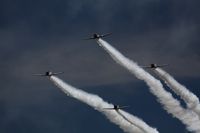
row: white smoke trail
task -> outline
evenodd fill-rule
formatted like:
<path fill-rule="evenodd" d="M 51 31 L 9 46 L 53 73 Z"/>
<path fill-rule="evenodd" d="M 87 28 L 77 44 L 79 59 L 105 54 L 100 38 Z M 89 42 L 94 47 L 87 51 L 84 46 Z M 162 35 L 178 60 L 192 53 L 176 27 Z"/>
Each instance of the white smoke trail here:
<path fill-rule="evenodd" d="M 139 126 L 138 126 L 139 125 L 143 125 L 143 121 L 140 120 L 140 121 L 137 120 L 138 118 L 122 110 L 116 110 L 116 111 L 121 117 L 122 115 L 122 119 L 123 118 L 127 121 L 133 125 L 134 125 L 138 127 L 141 127 Z M 137 121 L 137 124 L 139 124 L 137 125 L 134 123 L 134 121 Z M 141 128 L 142 131 L 146 132 L 148 131 L 145 131 L 145 130 Z"/>
<path fill-rule="evenodd" d="M 200 104 L 199 99 L 196 95 L 191 92 L 184 86 L 177 82 L 173 77 L 163 70 L 159 68 L 156 68 L 154 71 L 160 78 L 164 80 L 167 85 L 178 95 L 186 102 L 188 108 L 192 110 L 200 117 Z"/>
<path fill-rule="evenodd" d="M 130 114 L 125 112 L 127 116 L 128 115 L 129 115 L 131 120 L 131 123 L 118 114 L 116 111 L 113 110 L 111 111 L 103 109 L 108 107 L 112 109 L 113 105 L 103 101 L 103 99 L 96 95 L 88 93 L 73 87 L 65 83 L 65 82 L 58 78 L 54 76 L 52 76 L 51 75 L 50 80 L 64 92 L 70 96 L 83 102 L 89 105 L 100 112 L 104 114 L 109 120 L 117 125 L 119 125 L 121 129 L 122 129 L 126 132 L 133 133 L 158 133 L 158 131 L 156 129 L 152 128 L 140 119 Z"/>
<path fill-rule="evenodd" d="M 200 133 L 200 122 L 197 115 L 192 112 L 185 109 L 181 107 L 180 102 L 174 98 L 171 94 L 164 89 L 163 86 L 160 81 L 156 79 L 148 73 L 143 69 L 136 64 L 136 63 L 122 55 L 120 52 L 105 41 L 101 39 L 97 39 L 97 42 L 103 49 L 107 51 L 116 62 L 128 70 L 133 74 L 139 79 L 145 81 L 145 82 L 150 88 L 150 92 L 156 96 L 158 100 L 163 106 L 163 107 L 167 112 L 171 114 L 178 119 L 184 124 L 185 124 L 188 130 L 190 131 L 194 131 L 198 133 Z"/>

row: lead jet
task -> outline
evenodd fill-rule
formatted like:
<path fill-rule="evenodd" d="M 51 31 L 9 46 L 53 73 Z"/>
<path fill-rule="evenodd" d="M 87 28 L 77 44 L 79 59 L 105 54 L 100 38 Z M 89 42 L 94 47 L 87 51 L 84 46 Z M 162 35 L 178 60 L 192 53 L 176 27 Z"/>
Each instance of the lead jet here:
<path fill-rule="evenodd" d="M 85 40 L 89 40 L 102 38 L 108 36 L 112 34 L 113 33 L 109 33 L 101 35 L 100 35 L 96 33 L 94 33 L 92 37 L 84 39 Z"/>
<path fill-rule="evenodd" d="M 140 67 L 146 68 L 150 68 L 155 69 L 159 67 L 164 67 L 170 65 L 168 64 L 159 65 L 155 64 L 150 64 L 150 66 L 142 66 Z"/>
<path fill-rule="evenodd" d="M 50 77 L 54 75 L 58 75 L 63 73 L 65 72 L 56 72 L 56 73 L 49 71 L 48 71 L 43 74 L 32 74 L 35 76 L 46 76 Z"/>
<path fill-rule="evenodd" d="M 119 109 L 123 109 L 128 107 L 130 106 L 125 106 L 113 105 L 113 107 L 111 108 L 105 108 L 103 109 L 110 110 L 114 110 L 118 111 Z"/>

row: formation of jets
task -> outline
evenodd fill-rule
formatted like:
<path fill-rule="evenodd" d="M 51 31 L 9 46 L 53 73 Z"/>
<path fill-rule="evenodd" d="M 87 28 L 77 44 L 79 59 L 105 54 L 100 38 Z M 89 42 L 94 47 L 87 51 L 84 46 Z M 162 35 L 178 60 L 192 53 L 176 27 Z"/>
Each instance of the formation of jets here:
<path fill-rule="evenodd" d="M 62 74 L 65 72 L 54 72 L 48 71 L 43 74 L 32 74 L 35 76 L 45 76 L 50 77 L 56 75 Z M 94 33 L 92 37 L 84 39 L 85 40 L 99 39 L 105 37 L 106 37 L 112 34 L 113 33 L 109 33 L 100 35 L 96 33 Z M 109 110 L 114 110 L 118 112 L 121 108 L 122 109 L 129 107 L 130 106 L 125 106 L 113 105 L 113 107 L 111 108 L 104 108 L 102 109 Z M 159 65 L 155 64 L 151 64 L 147 66 L 140 66 L 144 68 L 148 68 L 155 69 L 159 67 L 164 67 L 169 65 L 167 64 Z"/>

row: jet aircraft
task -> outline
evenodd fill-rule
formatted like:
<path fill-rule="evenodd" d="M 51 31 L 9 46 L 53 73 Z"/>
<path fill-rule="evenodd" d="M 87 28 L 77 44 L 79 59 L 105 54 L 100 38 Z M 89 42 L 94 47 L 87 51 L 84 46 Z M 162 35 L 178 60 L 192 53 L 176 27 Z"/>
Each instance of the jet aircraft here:
<path fill-rule="evenodd" d="M 105 108 L 103 109 L 110 110 L 114 110 L 118 111 L 119 109 L 123 109 L 128 107 L 130 106 L 125 106 L 113 105 L 113 107 L 111 108 Z"/>
<path fill-rule="evenodd" d="M 142 66 L 140 67 L 147 68 L 151 68 L 155 69 L 159 67 L 164 67 L 169 65 L 167 64 L 159 65 L 155 64 L 151 64 L 148 66 Z"/>
<path fill-rule="evenodd" d="M 84 39 L 85 40 L 89 40 L 102 38 L 108 36 L 112 34 L 113 33 L 109 33 L 101 35 L 100 35 L 96 33 L 94 33 L 92 37 Z"/>
<path fill-rule="evenodd" d="M 43 74 L 32 74 L 35 76 L 48 76 L 49 77 L 54 75 L 58 75 L 63 73 L 65 72 L 56 72 L 56 73 L 49 71 L 48 71 Z"/>

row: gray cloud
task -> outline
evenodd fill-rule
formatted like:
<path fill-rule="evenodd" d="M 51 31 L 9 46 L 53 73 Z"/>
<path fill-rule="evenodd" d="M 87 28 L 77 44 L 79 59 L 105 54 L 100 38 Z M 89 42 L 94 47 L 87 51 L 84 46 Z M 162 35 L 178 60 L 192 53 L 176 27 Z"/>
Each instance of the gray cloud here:
<path fill-rule="evenodd" d="M 199 36 L 200 29 L 199 4 L 198 0 L 191 1 L 185 0 L 141 0 L 135 1 L 129 0 L 125 1 L 119 0 L 110 1 L 104 0 L 67 0 L 49 1 L 45 0 L 41 1 L 21 0 L 16 2 L 11 0 L 2 0 L 0 3 L 0 60 L 0 71 L 1 75 L 0 80 L 1 87 L 0 94 L 0 114 L 4 116 L 0 122 L 2 127 L 1 132 L 14 132 L 7 129 L 13 125 L 20 132 L 23 124 L 28 122 L 27 128 L 24 132 L 36 128 L 42 132 L 45 128 L 39 128 L 37 123 L 40 117 L 44 118 L 42 122 L 44 127 L 48 129 L 55 123 L 55 130 L 64 129 L 61 131 L 66 131 L 62 124 L 68 119 L 61 119 L 65 114 L 67 109 L 64 107 L 58 108 L 64 110 L 63 115 L 58 117 L 62 120 L 60 121 L 53 116 L 48 124 L 48 119 L 54 112 L 49 111 L 48 115 L 44 116 L 47 110 L 36 109 L 48 106 L 51 110 L 58 104 L 63 105 L 62 101 L 71 107 L 68 111 L 73 111 L 73 108 L 80 109 L 73 106 L 74 102 L 67 98 L 45 79 L 31 76 L 31 74 L 49 70 L 66 72 L 61 77 L 66 81 L 81 88 L 88 88 L 90 86 L 92 92 L 96 91 L 95 86 L 99 87 L 103 90 L 101 94 L 112 101 L 119 102 L 126 101 L 132 103 L 136 100 L 134 110 L 141 107 L 138 104 L 138 99 L 145 96 L 137 94 L 141 87 L 135 84 L 143 84 L 117 64 L 97 45 L 95 41 L 84 41 L 81 39 L 87 37 L 94 32 L 102 33 L 109 32 L 113 32 L 113 35 L 105 39 L 128 57 L 136 61 L 142 65 L 153 63 L 169 63 L 171 66 L 164 68 L 172 75 L 179 79 L 186 79 L 190 78 L 199 80 L 200 65 Z M 159 111 L 159 105 L 155 110 L 144 113 L 142 109 L 138 111 L 142 118 L 148 112 L 151 117 L 156 110 Z M 109 90 L 111 88 L 116 88 L 121 86 L 117 94 L 113 94 L 113 89 Z M 75 121 L 72 125 L 76 124 L 76 120 L 70 117 L 68 123 L 69 125 L 71 120 Z M 149 95 L 140 102 L 149 101 Z M 76 130 L 76 126 L 69 131 L 76 132 L 81 132 Z M 171 120 L 172 126 L 176 126 L 177 122 Z M 106 120 L 99 124 L 105 126 L 109 123 L 104 124 Z M 125 84 L 128 82 L 134 83 L 130 86 Z M 35 113 L 29 110 L 32 109 L 38 110 Z M 57 117 L 60 112 L 54 110 Z M 161 122 L 161 131 L 165 131 Z M 20 120 L 22 125 L 16 125 Z M 58 120 L 62 127 L 56 124 Z M 145 121 L 151 119 L 146 116 Z M 149 104 L 156 100 L 152 98 L 153 99 Z M 199 85 L 196 82 L 195 87 Z M 79 115 L 82 116 L 80 110 Z M 23 117 L 23 113 L 27 114 Z M 36 119 L 32 118 L 36 115 Z M 85 117 L 79 121 L 86 119 Z M 120 90 L 123 89 L 123 94 Z"/>
<path fill-rule="evenodd" d="M 114 63 L 105 52 L 97 45 L 95 41 L 83 41 L 76 36 L 73 39 L 78 38 L 78 41 L 73 41 L 72 37 L 58 36 L 49 38 L 49 37 L 42 38 L 34 35 L 25 33 L 14 36 L 12 35 L 16 33 L 7 34 L 3 38 L 2 47 L 6 50 L 2 56 L 3 58 L 7 57 L 7 60 L 2 64 L 6 73 L 18 79 L 20 72 L 20 77 L 32 80 L 31 73 L 47 71 L 45 70 L 65 71 L 66 75 L 65 77 L 73 82 L 79 82 L 87 85 L 92 84 L 96 85 L 109 83 L 130 81 L 135 80 L 122 68 Z M 174 74 L 178 76 L 198 77 L 198 73 L 200 66 L 198 49 L 197 51 L 195 40 L 196 42 L 198 37 L 197 35 L 198 31 L 195 24 L 191 25 L 183 24 L 177 24 L 168 29 L 162 29 L 149 32 L 143 34 L 133 35 L 132 37 L 128 34 L 120 38 L 117 33 L 109 38 L 108 42 L 112 44 L 128 57 L 138 62 L 139 64 L 144 65 L 149 64 L 153 62 L 158 63 L 169 63 L 170 65 L 169 70 Z M 7 46 L 8 43 L 12 44 Z M 8 64 L 14 64 L 11 66 Z M 187 69 L 187 71 L 183 70 Z"/>

